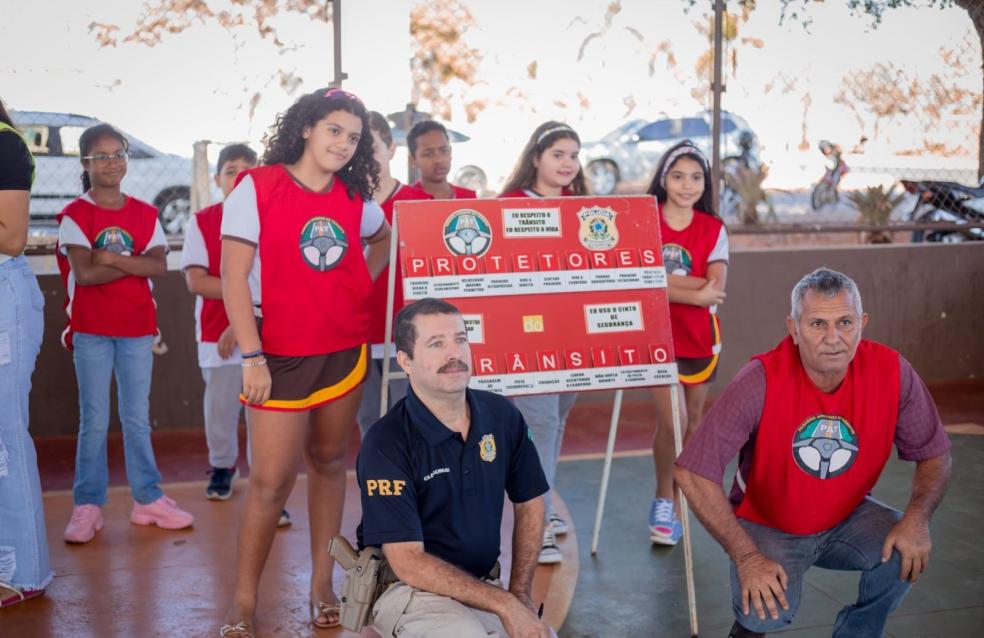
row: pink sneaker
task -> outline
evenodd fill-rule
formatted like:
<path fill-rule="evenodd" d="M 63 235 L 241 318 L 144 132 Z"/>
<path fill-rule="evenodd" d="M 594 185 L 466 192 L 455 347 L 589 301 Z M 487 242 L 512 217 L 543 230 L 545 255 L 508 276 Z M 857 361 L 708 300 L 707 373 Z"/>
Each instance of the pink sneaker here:
<path fill-rule="evenodd" d="M 175 501 L 164 495 L 154 502 L 144 505 L 134 503 L 130 518 L 132 523 L 140 525 L 154 525 L 166 529 L 183 529 L 191 526 L 194 519 L 193 515 L 179 508 Z"/>
<path fill-rule="evenodd" d="M 101 530 L 103 526 L 103 518 L 100 506 L 92 504 L 74 506 L 71 518 L 64 532 L 64 541 L 71 543 L 87 543 L 93 539 L 97 531 Z"/>

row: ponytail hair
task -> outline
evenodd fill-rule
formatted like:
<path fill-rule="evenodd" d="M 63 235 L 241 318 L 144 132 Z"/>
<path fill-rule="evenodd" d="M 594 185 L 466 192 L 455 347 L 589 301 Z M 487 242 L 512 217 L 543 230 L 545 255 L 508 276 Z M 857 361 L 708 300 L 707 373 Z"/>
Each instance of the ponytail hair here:
<path fill-rule="evenodd" d="M 129 144 L 127 138 L 117 129 L 109 124 L 103 123 L 87 128 L 81 135 L 79 139 L 79 146 L 80 158 L 88 156 L 96 142 L 104 138 L 109 138 L 114 139 L 120 142 L 125 150 L 129 150 Z M 81 176 L 83 194 L 91 189 L 91 182 L 87 170 L 83 169 Z"/>

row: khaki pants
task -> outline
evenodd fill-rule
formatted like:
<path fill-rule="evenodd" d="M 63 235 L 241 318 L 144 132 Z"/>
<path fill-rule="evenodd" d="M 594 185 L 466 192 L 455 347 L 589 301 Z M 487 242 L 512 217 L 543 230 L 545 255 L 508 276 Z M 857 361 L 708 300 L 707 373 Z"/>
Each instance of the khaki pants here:
<path fill-rule="evenodd" d="M 488 637 L 507 638 L 507 634 L 497 614 L 469 607 L 451 598 L 415 589 L 402 582 L 397 582 L 382 594 L 374 606 L 372 628 L 384 638 L 457 638 Z M 490 585 L 501 587 L 501 581 L 485 581 Z"/>

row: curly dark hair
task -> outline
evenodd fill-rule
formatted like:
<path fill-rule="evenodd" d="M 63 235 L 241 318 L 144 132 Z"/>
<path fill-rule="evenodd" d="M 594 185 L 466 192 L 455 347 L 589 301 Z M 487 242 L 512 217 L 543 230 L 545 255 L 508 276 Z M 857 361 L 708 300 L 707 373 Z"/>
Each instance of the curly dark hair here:
<path fill-rule="evenodd" d="M 301 97 L 285 112 L 278 116 L 274 125 L 262 141 L 266 149 L 261 161 L 265 165 L 297 163 L 305 150 L 305 141 L 302 132 L 307 127 L 311 127 L 331 113 L 337 111 L 345 111 L 359 117 L 362 123 L 361 136 L 353 157 L 336 175 L 344 182 L 350 198 L 356 193 L 366 201 L 371 200 L 373 191 L 378 187 L 379 167 L 373 157 L 373 144 L 370 132 L 368 112 L 360 100 L 355 96 L 340 90 L 330 91 L 324 88 Z"/>

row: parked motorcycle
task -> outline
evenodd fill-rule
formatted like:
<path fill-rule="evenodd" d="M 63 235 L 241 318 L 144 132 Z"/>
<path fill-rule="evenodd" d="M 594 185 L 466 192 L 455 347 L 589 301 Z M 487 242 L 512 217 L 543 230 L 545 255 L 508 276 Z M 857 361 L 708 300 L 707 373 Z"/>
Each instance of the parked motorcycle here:
<path fill-rule="evenodd" d="M 953 182 L 926 180 L 900 180 L 906 191 L 917 196 L 915 206 L 909 215 L 912 222 L 946 222 L 958 224 L 977 223 L 984 223 L 984 179 L 978 187 L 969 187 Z M 965 230 L 955 230 L 913 231 L 912 242 L 940 242 L 951 243 L 972 240 L 984 240 L 984 228 L 969 228 Z"/>
<path fill-rule="evenodd" d="M 811 205 L 814 210 L 819 210 L 825 206 L 839 201 L 838 187 L 841 180 L 848 171 L 848 167 L 842 158 L 842 151 L 839 145 L 830 142 L 826 140 L 821 140 L 818 145 L 820 151 L 827 158 L 825 172 L 820 181 L 814 186 L 811 196 Z"/>

